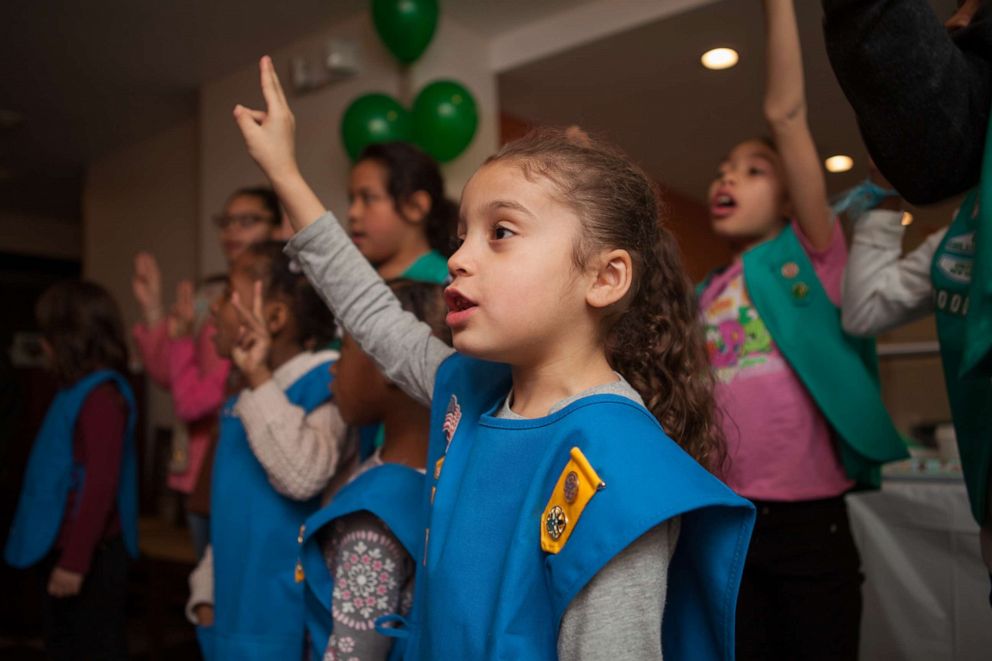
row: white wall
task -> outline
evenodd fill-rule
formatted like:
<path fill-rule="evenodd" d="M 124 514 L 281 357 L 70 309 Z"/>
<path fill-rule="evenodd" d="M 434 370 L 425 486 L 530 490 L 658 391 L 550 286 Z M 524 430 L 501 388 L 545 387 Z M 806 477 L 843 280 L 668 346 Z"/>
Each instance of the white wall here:
<path fill-rule="evenodd" d="M 346 208 L 346 182 L 350 164 L 339 139 L 340 117 L 353 99 L 362 94 L 375 91 L 400 97 L 405 82 L 401 69 L 376 36 L 368 12 L 327 28 L 272 53 L 297 121 L 297 153 L 302 171 L 323 202 L 333 211 L 342 216 Z M 221 272 L 225 266 L 210 223 L 210 217 L 220 209 L 228 195 L 239 187 L 264 182 L 264 177 L 248 156 L 231 113 L 236 103 L 263 109 L 256 62 L 233 74 L 203 86 L 200 97 L 200 198 L 199 219 L 203 241 L 198 262 L 203 273 Z M 413 94 L 425 83 L 438 78 L 454 78 L 468 87 L 479 105 L 480 125 L 472 146 L 445 169 L 450 196 L 457 197 L 470 175 L 496 147 L 498 126 L 495 77 L 489 66 L 489 52 L 486 40 L 443 15 L 431 47 L 409 72 L 409 88 Z M 303 96 L 293 96 L 288 87 L 290 57 L 302 54 L 317 56 L 330 36 L 356 40 L 361 54 L 360 75 Z"/>
<path fill-rule="evenodd" d="M 141 250 L 148 250 L 156 256 L 163 271 L 165 296 L 167 306 L 178 280 L 199 276 L 196 270 L 198 247 L 198 135 L 196 118 L 95 161 L 88 167 L 83 204 L 83 275 L 107 287 L 119 303 L 128 328 L 139 319 L 139 310 L 131 292 L 132 255 Z M 171 424 L 172 410 L 169 398 L 159 388 L 151 388 L 149 395 L 149 426 Z M 136 358 L 132 343 L 132 359 Z"/>

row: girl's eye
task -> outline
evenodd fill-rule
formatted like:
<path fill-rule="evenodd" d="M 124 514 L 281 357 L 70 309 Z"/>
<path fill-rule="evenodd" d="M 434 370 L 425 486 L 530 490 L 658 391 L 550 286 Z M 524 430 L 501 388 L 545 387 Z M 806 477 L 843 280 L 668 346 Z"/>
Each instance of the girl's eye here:
<path fill-rule="evenodd" d="M 761 168 L 757 167 L 750 167 L 749 170 L 749 174 L 757 176 L 758 175 L 763 175 L 765 174 L 765 170 Z"/>
<path fill-rule="evenodd" d="M 497 240 L 501 240 L 509 238 L 515 235 L 515 233 L 507 228 L 499 225 L 496 225 L 493 229 L 493 238 Z"/>
<path fill-rule="evenodd" d="M 464 242 L 465 238 L 462 236 L 452 236 L 449 241 L 449 245 L 452 252 L 457 251 L 461 247 Z"/>

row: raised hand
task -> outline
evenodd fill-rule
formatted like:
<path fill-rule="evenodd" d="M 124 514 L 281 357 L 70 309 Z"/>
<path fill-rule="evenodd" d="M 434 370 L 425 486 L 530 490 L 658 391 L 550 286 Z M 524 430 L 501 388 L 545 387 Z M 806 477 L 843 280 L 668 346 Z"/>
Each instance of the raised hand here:
<path fill-rule="evenodd" d="M 256 388 L 270 379 L 271 375 L 268 365 L 268 358 L 272 339 L 263 317 L 262 281 L 255 281 L 251 311 L 243 305 L 236 291 L 232 295 L 231 302 L 238 314 L 242 324 L 240 328 L 237 341 L 232 351 L 232 360 L 246 378 L 252 389 Z"/>
<path fill-rule="evenodd" d="M 238 105 L 234 109 L 234 117 L 241 131 L 249 153 L 269 179 L 282 202 L 294 230 L 298 231 L 312 223 L 325 212 L 324 206 L 302 178 L 296 161 L 294 144 L 295 120 L 287 102 L 271 59 L 267 55 L 260 60 L 260 74 L 261 86 L 266 105 L 265 112 Z"/>
<path fill-rule="evenodd" d="M 239 104 L 234 108 L 234 116 L 243 135 L 249 153 L 269 178 L 274 182 L 286 176 L 297 173 L 294 144 L 295 120 L 286 99 L 270 57 L 264 56 L 260 63 L 261 87 L 267 109 L 263 111 L 248 108 Z"/>
<path fill-rule="evenodd" d="M 149 252 L 140 252 L 135 255 L 134 262 L 134 272 L 132 280 L 132 288 L 135 298 L 139 304 L 146 323 L 151 324 L 157 323 L 163 316 L 163 306 L 161 292 L 161 275 L 156 259 Z"/>
<path fill-rule="evenodd" d="M 184 280 L 179 283 L 176 290 L 176 300 L 170 312 L 168 319 L 168 332 L 170 337 L 174 339 L 192 334 L 195 320 L 194 286 L 190 280 Z"/>

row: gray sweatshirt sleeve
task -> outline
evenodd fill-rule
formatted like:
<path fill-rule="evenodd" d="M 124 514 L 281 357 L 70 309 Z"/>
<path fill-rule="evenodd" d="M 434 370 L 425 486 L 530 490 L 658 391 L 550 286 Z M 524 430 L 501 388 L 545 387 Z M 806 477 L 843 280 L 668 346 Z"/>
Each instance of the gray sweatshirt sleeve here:
<path fill-rule="evenodd" d="M 662 659 L 662 621 L 666 598 L 668 566 L 675 549 L 680 528 L 680 518 L 663 522 L 650 530 L 607 563 L 578 594 L 566 609 L 560 626 L 557 646 L 558 658 L 569 661 L 588 661 L 610 659 Z"/>
<path fill-rule="evenodd" d="M 947 229 L 936 232 L 909 254 L 902 256 L 902 242 L 905 229 L 900 223 L 901 213 L 884 210 L 873 210 L 856 222 L 843 285 L 842 322 L 845 331 L 857 335 L 868 336 L 880 333 L 922 317 L 932 311 L 932 287 L 930 275 L 931 262 Z"/>
<path fill-rule="evenodd" d="M 426 405 L 430 405 L 436 372 L 441 363 L 455 351 L 432 334 L 429 326 L 402 309 L 394 294 L 353 244 L 332 214 L 327 212 L 315 222 L 294 236 L 286 248 L 286 253 L 297 260 L 317 292 L 333 312 L 338 322 L 374 361 L 387 377 L 413 398 Z"/>

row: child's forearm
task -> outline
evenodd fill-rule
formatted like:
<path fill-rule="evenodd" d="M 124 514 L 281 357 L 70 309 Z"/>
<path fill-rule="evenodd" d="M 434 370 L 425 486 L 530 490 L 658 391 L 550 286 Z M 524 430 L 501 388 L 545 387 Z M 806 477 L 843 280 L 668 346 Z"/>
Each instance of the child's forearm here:
<path fill-rule="evenodd" d="M 795 217 L 814 249 L 821 250 L 829 246 L 833 231 L 833 217 L 828 208 L 825 176 L 807 121 L 802 58 L 793 0 L 764 0 L 765 17 L 767 34 L 767 70 L 765 114 L 782 162 L 786 187 Z"/>
<path fill-rule="evenodd" d="M 244 424 L 251 449 L 265 470 L 271 484 L 279 493 L 296 500 L 306 500 L 322 492 L 338 469 L 347 432 L 347 427 L 332 403 L 323 404 L 308 415 L 302 409 L 292 404 L 272 380 L 257 389 L 242 393 L 234 410 Z"/>
<path fill-rule="evenodd" d="M 766 58 L 766 89 L 764 103 L 765 116 L 773 132 L 796 121 L 805 122 L 806 105 L 802 56 L 794 8 L 792 0 L 764 0 L 767 41 Z"/>
<path fill-rule="evenodd" d="M 429 326 L 402 309 L 396 297 L 354 245 L 332 215 L 328 213 L 305 231 L 293 237 L 286 250 L 297 259 L 317 292 L 332 310 L 344 330 L 355 339 L 389 379 L 413 398 L 425 404 L 430 404 L 437 368 L 454 350 L 433 335 Z"/>

